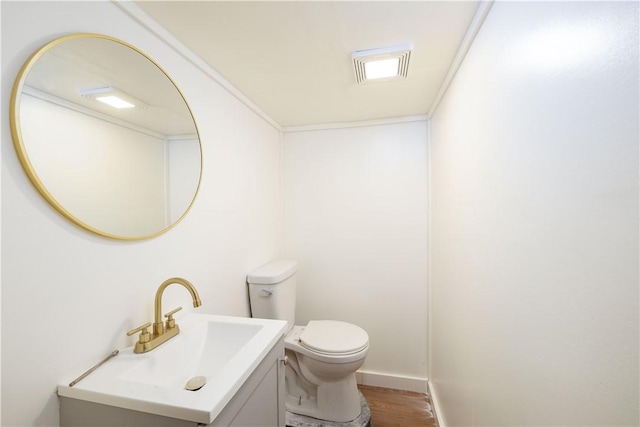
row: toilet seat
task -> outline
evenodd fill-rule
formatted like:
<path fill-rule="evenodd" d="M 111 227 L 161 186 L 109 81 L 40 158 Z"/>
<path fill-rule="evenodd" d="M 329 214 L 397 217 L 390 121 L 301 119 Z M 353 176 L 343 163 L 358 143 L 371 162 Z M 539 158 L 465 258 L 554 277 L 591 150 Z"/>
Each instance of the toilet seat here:
<path fill-rule="evenodd" d="M 309 322 L 300 335 L 300 344 L 312 352 L 327 355 L 335 356 L 356 354 L 360 352 L 368 346 L 368 334 L 361 328 L 355 325 L 345 322 L 330 320 L 318 320 Z"/>

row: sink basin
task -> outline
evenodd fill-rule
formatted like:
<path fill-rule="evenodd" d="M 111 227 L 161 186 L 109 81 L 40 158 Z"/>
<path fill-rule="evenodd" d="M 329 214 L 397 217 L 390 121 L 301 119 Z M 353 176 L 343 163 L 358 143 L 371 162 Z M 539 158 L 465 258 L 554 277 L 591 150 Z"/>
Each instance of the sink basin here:
<path fill-rule="evenodd" d="M 177 319 L 181 330 L 180 334 L 148 353 L 135 354 L 132 347 L 128 347 L 73 387 L 61 384 L 58 388 L 59 395 L 123 408 L 207 424 L 214 420 L 286 330 L 286 321 L 197 314 L 191 314 Z M 197 391 L 185 390 L 186 382 L 197 376 L 206 377 L 206 384 Z"/>
<path fill-rule="evenodd" d="M 197 323 L 189 327 L 182 327 L 179 335 L 158 348 L 159 352 L 153 351 L 147 353 L 147 357 L 141 358 L 133 354 L 131 367 L 118 375 L 119 379 L 125 381 L 148 384 L 168 388 L 183 388 L 188 380 L 196 376 L 204 376 L 211 379 L 239 354 L 237 353 L 263 328 L 261 324 L 242 323 L 230 321 L 214 321 L 210 320 Z"/>

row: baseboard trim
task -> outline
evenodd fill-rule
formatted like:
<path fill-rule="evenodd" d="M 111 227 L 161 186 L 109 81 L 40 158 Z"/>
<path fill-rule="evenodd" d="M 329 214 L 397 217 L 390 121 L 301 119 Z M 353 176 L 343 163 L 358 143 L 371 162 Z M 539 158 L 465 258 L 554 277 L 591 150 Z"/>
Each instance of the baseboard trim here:
<path fill-rule="evenodd" d="M 437 394 L 437 392 L 432 382 L 428 381 L 429 391 L 430 396 L 433 410 L 435 415 L 438 422 L 438 427 L 446 427 L 446 423 L 442 413 Z"/>
<path fill-rule="evenodd" d="M 388 388 L 423 393 L 428 393 L 428 379 L 424 378 L 413 377 L 379 373 L 368 371 L 356 371 L 356 380 L 358 384 L 363 385 Z"/>

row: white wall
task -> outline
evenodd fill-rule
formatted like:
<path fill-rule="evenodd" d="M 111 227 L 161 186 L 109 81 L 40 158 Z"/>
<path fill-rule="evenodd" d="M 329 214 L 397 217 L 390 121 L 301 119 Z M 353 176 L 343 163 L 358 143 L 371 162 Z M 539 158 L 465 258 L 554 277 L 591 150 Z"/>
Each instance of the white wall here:
<path fill-rule="evenodd" d="M 430 144 L 431 197 L 430 246 L 430 377 L 446 426 L 638 426 L 638 387 L 639 183 L 638 149 L 639 127 L 638 2 L 496 2 L 431 123 Z"/>
<path fill-rule="evenodd" d="M 426 121 L 284 133 L 283 175 L 284 219 L 284 255 L 299 261 L 296 323 L 305 325 L 309 320 L 332 319 L 351 322 L 364 328 L 370 336 L 370 351 L 362 370 L 382 377 L 372 376 L 362 382 L 382 380 L 386 385 L 408 386 L 403 377 L 426 380 L 426 329 L 427 297 L 426 293 L 427 225 L 427 158 Z"/>
<path fill-rule="evenodd" d="M 2 106 L 9 106 L 10 90 L 20 67 L 33 52 L 54 38 L 72 32 L 95 32 L 113 36 L 136 46 L 154 58 L 172 77 L 189 101 L 202 138 L 204 162 L 203 181 L 197 201 L 190 213 L 177 227 L 154 239 L 132 242 L 110 240 L 84 231 L 63 218 L 40 197 L 21 168 L 11 142 L 7 108 L 2 115 L 2 213 L 2 425 L 12 426 L 31 425 L 54 426 L 58 423 L 56 384 L 69 382 L 113 350 L 133 343 L 134 339 L 125 336 L 125 332 L 152 319 L 154 293 L 161 281 L 173 276 L 181 276 L 193 282 L 199 291 L 203 302 L 202 312 L 248 316 L 245 275 L 250 270 L 278 256 L 280 222 L 280 132 L 264 121 L 110 2 L 2 2 Z M 191 301 L 184 289 L 169 287 L 163 305 L 168 309 L 181 305 L 187 310 Z"/>

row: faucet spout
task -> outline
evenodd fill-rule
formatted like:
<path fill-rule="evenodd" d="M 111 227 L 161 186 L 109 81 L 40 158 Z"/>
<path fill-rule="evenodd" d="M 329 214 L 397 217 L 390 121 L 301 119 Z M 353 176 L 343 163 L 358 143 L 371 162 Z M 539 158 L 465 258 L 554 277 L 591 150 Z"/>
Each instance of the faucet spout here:
<path fill-rule="evenodd" d="M 168 279 L 161 284 L 156 292 L 155 301 L 155 311 L 153 329 L 153 335 L 158 336 L 164 334 L 164 325 L 162 321 L 162 297 L 165 289 L 172 284 L 179 284 L 186 288 L 191 295 L 193 302 L 193 307 L 195 308 L 201 306 L 200 296 L 194 286 L 188 281 L 178 277 Z"/>
<path fill-rule="evenodd" d="M 146 329 L 152 326 L 151 322 L 145 324 L 128 332 L 127 335 L 130 336 L 140 331 L 139 340 L 135 343 L 134 353 L 144 353 L 152 350 L 158 346 L 179 334 L 180 329 L 173 318 L 175 313 L 183 308 L 179 307 L 165 314 L 167 318 L 166 325 L 166 331 L 162 319 L 162 297 L 165 290 L 168 286 L 174 283 L 179 284 L 186 288 L 191 295 L 194 307 L 200 307 L 201 303 L 199 295 L 194 286 L 187 280 L 180 278 L 171 278 L 162 283 L 156 292 L 155 301 L 155 308 L 153 328 L 152 334 Z"/>

